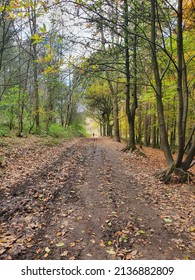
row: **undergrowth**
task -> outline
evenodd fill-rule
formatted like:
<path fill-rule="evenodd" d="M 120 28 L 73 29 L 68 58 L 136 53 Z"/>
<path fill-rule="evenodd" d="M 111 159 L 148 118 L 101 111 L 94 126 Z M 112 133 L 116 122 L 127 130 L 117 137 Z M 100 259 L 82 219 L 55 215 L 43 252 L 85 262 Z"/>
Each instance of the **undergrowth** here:
<path fill-rule="evenodd" d="M 85 128 L 81 125 L 77 123 L 75 123 L 66 128 L 65 128 L 57 124 L 52 124 L 49 129 L 48 134 L 49 135 L 56 138 L 62 138 L 68 140 L 69 140 L 76 137 L 86 137 L 87 135 Z"/>

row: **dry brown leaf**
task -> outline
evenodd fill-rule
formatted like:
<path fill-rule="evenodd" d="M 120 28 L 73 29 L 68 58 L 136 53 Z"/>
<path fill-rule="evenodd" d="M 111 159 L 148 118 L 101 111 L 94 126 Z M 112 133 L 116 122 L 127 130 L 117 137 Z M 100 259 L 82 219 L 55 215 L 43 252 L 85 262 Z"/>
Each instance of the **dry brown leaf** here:
<path fill-rule="evenodd" d="M 36 251 L 37 254 L 39 254 L 43 252 L 43 249 L 42 248 L 38 248 Z"/>
<path fill-rule="evenodd" d="M 75 247 L 76 243 L 74 242 L 72 242 L 68 245 L 71 247 Z"/>
<path fill-rule="evenodd" d="M 100 245 L 101 247 L 105 247 L 105 244 L 103 240 L 100 240 Z"/>
<path fill-rule="evenodd" d="M 69 252 L 67 251 L 63 251 L 65 252 L 62 252 L 60 256 L 64 257 L 68 257 L 67 256 Z"/>

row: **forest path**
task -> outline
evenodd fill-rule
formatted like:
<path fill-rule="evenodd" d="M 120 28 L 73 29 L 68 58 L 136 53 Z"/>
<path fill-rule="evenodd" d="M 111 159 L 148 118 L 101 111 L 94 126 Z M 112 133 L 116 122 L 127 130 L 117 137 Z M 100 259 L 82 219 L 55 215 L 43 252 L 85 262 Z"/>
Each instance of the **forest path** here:
<path fill-rule="evenodd" d="M 178 225 L 179 231 L 171 218 L 161 211 L 163 204 L 145 190 L 146 186 L 137 176 L 136 166 L 130 165 L 128 155 L 122 153 L 120 144 L 104 138 L 93 138 L 76 140 L 62 147 L 60 152 L 55 159 L 51 158 L 47 164 L 27 175 L 21 182 L 9 187 L 9 189 L 1 193 L 0 220 L 1 224 L 0 233 L 0 259 L 100 259 L 177 259 L 194 258 L 194 243 Z M 174 213 L 176 218 L 179 213 Z M 161 207 L 155 207 L 160 203 Z"/>

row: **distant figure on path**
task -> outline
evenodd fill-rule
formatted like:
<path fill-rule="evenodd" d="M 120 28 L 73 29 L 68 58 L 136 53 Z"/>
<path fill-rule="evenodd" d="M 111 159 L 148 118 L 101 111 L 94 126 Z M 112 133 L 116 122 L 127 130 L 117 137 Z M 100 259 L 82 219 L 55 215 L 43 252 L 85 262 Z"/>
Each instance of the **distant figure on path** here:
<path fill-rule="evenodd" d="M 93 138 L 95 135 L 95 133 L 93 133 Z"/>

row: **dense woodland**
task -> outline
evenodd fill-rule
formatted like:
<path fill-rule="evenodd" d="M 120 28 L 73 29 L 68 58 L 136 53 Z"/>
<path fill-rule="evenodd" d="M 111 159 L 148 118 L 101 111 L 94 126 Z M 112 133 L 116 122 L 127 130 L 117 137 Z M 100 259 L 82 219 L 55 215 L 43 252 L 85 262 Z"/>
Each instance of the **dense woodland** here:
<path fill-rule="evenodd" d="M 195 55 L 195 0 L 0 0 L 0 260 L 7 260 L 191 260 L 195 260 Z M 148 264 L 142 267 L 133 269 L 133 275 L 150 275 Z M 157 275 L 168 275 L 167 267 L 157 267 Z M 9 278 L 5 266 L 5 279 Z M 8 270 L 16 274 L 13 268 Z"/>
<path fill-rule="evenodd" d="M 189 177 L 186 172 L 194 164 L 195 148 L 195 52 L 194 48 L 195 32 L 195 5 L 193 0 L 179 0 L 175 1 L 159 0 L 144 1 L 138 0 L 104 0 L 79 0 L 75 1 L 61 0 L 49 0 L 45 1 L 33 0 L 24 1 L 20 0 L 1 0 L 0 13 L 0 128 L 1 136 L 9 135 L 12 130 L 20 137 L 29 133 L 46 134 L 54 135 L 60 133 L 65 136 L 68 130 L 79 131 L 77 135 L 84 135 L 81 125 L 87 115 L 92 118 L 99 124 L 101 136 L 112 136 L 116 141 L 127 140 L 127 146 L 124 150 L 132 151 L 143 145 L 161 148 L 164 152 L 168 169 L 158 175 L 166 182 L 170 181 L 172 172 L 179 173 L 185 180 Z"/>

